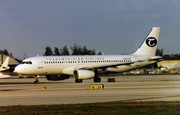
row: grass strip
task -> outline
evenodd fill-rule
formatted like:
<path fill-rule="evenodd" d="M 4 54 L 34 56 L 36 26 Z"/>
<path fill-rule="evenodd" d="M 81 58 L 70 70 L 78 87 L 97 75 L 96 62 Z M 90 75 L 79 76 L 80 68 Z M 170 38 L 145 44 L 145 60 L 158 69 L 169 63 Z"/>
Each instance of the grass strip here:
<path fill-rule="evenodd" d="M 118 102 L 113 102 L 99 103 L 79 104 L 62 104 L 42 105 L 28 105 L 22 106 L 24 105 L 10 106 L 1 106 L 0 109 L 0 114 L 3 115 L 89 115 L 93 114 L 100 115 L 122 115 L 126 114 L 131 115 L 141 114 L 146 115 L 162 115 L 167 114 L 176 115 L 180 114 L 180 101 L 174 101 L 176 102 L 171 101 L 167 102 L 168 101 L 156 101 L 136 102 L 124 102 L 120 101 Z"/>

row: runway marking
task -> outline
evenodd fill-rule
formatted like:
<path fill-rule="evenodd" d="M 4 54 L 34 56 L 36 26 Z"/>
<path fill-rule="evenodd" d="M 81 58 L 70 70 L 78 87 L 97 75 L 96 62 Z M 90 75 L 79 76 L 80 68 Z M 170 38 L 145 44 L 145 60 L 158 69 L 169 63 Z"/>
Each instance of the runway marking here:
<path fill-rule="evenodd" d="M 132 101 L 145 100 L 155 99 L 166 98 L 179 97 L 180 97 L 180 95 L 172 95 L 174 96 L 169 96 L 157 97 L 144 98 L 135 99 L 123 100 L 124 101 Z"/>

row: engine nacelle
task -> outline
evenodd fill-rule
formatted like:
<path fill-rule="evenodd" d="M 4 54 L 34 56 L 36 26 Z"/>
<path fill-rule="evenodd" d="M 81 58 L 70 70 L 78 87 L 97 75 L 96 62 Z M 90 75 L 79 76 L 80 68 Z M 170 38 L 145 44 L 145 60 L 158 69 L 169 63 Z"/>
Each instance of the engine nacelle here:
<path fill-rule="evenodd" d="M 87 79 L 92 78 L 96 75 L 95 74 L 93 71 L 89 70 L 78 70 L 74 71 L 74 77 L 77 79 Z"/>
<path fill-rule="evenodd" d="M 46 79 L 52 81 L 56 81 L 60 80 L 69 79 L 70 75 L 46 75 Z"/>

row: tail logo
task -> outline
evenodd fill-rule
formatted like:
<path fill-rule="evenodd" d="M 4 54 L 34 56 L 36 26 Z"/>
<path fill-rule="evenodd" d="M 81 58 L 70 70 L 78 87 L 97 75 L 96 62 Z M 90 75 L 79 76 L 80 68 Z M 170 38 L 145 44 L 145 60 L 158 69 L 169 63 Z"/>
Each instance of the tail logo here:
<path fill-rule="evenodd" d="M 156 38 L 152 37 L 150 37 L 146 39 L 146 44 L 150 47 L 155 47 L 157 45 L 157 41 Z"/>

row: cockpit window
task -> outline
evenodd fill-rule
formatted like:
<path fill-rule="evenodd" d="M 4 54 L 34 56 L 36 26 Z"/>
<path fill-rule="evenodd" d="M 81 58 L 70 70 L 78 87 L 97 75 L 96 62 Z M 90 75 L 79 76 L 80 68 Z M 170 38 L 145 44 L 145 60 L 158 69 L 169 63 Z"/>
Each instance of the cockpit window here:
<path fill-rule="evenodd" d="M 32 64 L 32 62 L 30 61 L 24 61 L 20 64 Z"/>

